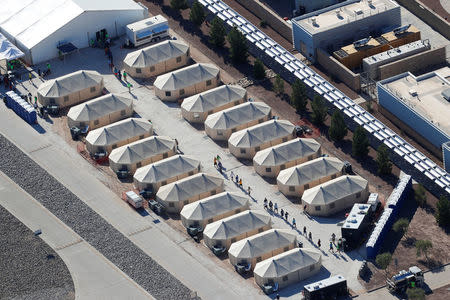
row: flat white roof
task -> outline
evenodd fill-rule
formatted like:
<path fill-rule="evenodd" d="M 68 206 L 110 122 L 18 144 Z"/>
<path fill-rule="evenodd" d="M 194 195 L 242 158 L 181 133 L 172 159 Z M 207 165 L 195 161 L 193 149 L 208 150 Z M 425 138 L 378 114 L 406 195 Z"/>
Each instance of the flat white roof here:
<path fill-rule="evenodd" d="M 157 24 L 161 24 L 162 23 L 167 22 L 167 19 L 161 15 L 157 15 L 155 16 L 141 20 L 131 24 L 127 25 L 127 28 L 133 31 L 136 31 L 147 28 L 150 26 Z"/>
<path fill-rule="evenodd" d="M 350 229 L 358 229 L 360 225 L 366 216 L 371 206 L 372 205 L 366 204 L 357 203 L 355 204 L 354 204 L 348 216 L 344 222 L 344 223 L 341 228 Z"/>
<path fill-rule="evenodd" d="M 378 63 L 382 61 L 387 61 L 400 56 L 404 56 L 407 53 L 416 53 L 417 51 L 429 49 L 430 45 L 428 41 L 423 40 L 419 40 L 414 42 L 403 45 L 396 48 L 392 49 L 367 57 L 363 59 L 363 62 L 370 65 Z"/>

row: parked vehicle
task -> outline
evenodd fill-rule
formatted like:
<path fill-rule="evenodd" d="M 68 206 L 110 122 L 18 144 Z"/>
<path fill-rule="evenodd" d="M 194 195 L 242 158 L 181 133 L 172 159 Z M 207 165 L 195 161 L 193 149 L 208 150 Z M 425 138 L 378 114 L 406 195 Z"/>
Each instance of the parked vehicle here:
<path fill-rule="evenodd" d="M 141 208 L 143 205 L 143 199 L 133 191 L 129 191 L 127 192 L 126 193 L 126 201 L 130 204 L 136 209 Z"/>
<path fill-rule="evenodd" d="M 408 287 L 421 287 L 424 282 L 424 278 L 422 270 L 416 266 L 411 266 L 408 271 L 402 270 L 398 274 L 394 275 L 391 279 L 387 279 L 386 281 L 388 288 L 391 293 L 404 293 Z"/>
<path fill-rule="evenodd" d="M 153 17 L 149 18 L 130 24 L 126 26 L 127 42 L 126 46 L 131 47 L 137 47 L 144 44 L 148 43 L 157 42 L 164 38 L 169 37 L 169 28 L 168 21 L 164 16 L 158 15 Z"/>

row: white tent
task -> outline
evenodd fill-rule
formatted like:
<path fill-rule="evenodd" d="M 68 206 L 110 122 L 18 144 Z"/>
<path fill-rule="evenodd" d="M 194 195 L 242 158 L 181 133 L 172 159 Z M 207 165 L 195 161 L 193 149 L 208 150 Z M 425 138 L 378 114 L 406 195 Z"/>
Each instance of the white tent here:
<path fill-rule="evenodd" d="M 187 64 L 189 56 L 189 46 L 181 41 L 169 40 L 128 53 L 124 60 L 124 67 L 128 74 L 134 77 L 143 78 L 155 76 L 167 72 L 171 71 Z"/>
<path fill-rule="evenodd" d="M 247 93 L 245 89 L 237 85 L 223 85 L 184 99 L 181 105 L 182 116 L 189 122 L 197 123 L 201 123 L 205 121 L 208 115 L 247 101 Z"/>
<path fill-rule="evenodd" d="M 185 227 L 194 226 L 204 229 L 207 224 L 224 218 L 243 211 L 249 209 L 249 202 L 248 198 L 239 195 L 239 194 L 227 192 L 222 192 L 222 193 L 208 197 L 204 199 L 184 206 L 180 214 L 182 222 Z"/>
<path fill-rule="evenodd" d="M 338 177 L 343 174 L 343 162 L 334 157 L 320 157 L 284 170 L 279 173 L 277 180 L 278 187 L 281 192 L 287 196 L 300 196 L 305 190 Z"/>
<path fill-rule="evenodd" d="M 304 280 L 318 273 L 321 267 L 322 261 L 320 252 L 312 249 L 296 248 L 265 260 L 256 264 L 254 271 L 255 282 L 262 288 L 266 285 L 271 285 L 278 284 L 279 289 Z"/>
<path fill-rule="evenodd" d="M 155 192 L 162 186 L 175 181 L 195 174 L 199 172 L 201 168 L 200 161 L 184 155 L 176 155 L 137 169 L 134 175 L 134 184 L 139 190 L 151 188 Z"/>
<path fill-rule="evenodd" d="M 271 217 L 266 212 L 260 211 L 245 211 L 209 224 L 205 228 L 203 234 L 205 243 L 209 248 L 218 247 L 224 247 L 227 249 L 235 242 L 242 239 L 267 230 L 271 228 Z"/>
<path fill-rule="evenodd" d="M 235 157 L 240 158 L 252 159 L 256 153 L 261 150 L 287 141 L 293 139 L 295 135 L 294 131 L 295 127 L 291 122 L 284 120 L 271 120 L 234 133 L 230 137 L 228 141 L 229 150 Z"/>
<path fill-rule="evenodd" d="M 253 159 L 253 164 L 256 172 L 262 176 L 271 177 L 276 177 L 280 171 L 313 159 L 321 155 L 321 144 L 310 138 L 298 138 L 257 152 Z"/>
<path fill-rule="evenodd" d="M 86 138 L 86 149 L 92 154 L 99 152 L 106 152 L 109 154 L 114 149 L 121 146 L 152 135 L 153 133 L 153 125 L 148 121 L 141 118 L 129 118 L 91 131 L 90 131 Z"/>
<path fill-rule="evenodd" d="M 172 138 L 163 136 L 152 136 L 147 138 L 134 142 L 112 150 L 109 156 L 110 168 L 115 172 L 122 170 L 127 170 L 133 174 L 136 170 L 136 169 L 169 157 L 175 155 L 176 151 L 176 143 Z"/>
<path fill-rule="evenodd" d="M 0 34 L 0 61 L 3 60 L 8 60 L 6 61 L 17 59 L 24 56 L 24 53 L 20 50 L 5 37 L 4 35 Z"/>
<path fill-rule="evenodd" d="M 303 205 L 307 205 L 307 212 L 312 215 L 323 216 L 328 216 L 347 208 L 351 207 L 353 204 L 358 203 L 366 202 L 369 193 L 367 180 L 359 176 L 353 176 L 345 175 L 305 191 L 302 197 L 302 201 Z"/>
<path fill-rule="evenodd" d="M 194 175 L 187 177 L 161 187 L 156 194 L 156 200 L 162 204 L 168 213 L 180 213 L 184 205 L 191 203 L 218 193 L 222 192 L 224 188 L 223 178 L 216 175 L 212 175 L 204 173 L 199 173 Z"/>
<path fill-rule="evenodd" d="M 125 34 L 125 25 L 144 19 L 149 15 L 147 9 L 132 0 L 2 0 L 0 7 L 0 31 L 18 47 L 25 55 L 25 60 L 31 65 L 47 61 L 58 56 L 57 45 L 70 43 L 79 48 L 88 47 L 91 39 L 96 39 L 96 33 L 105 29 L 111 38 Z"/>
<path fill-rule="evenodd" d="M 272 229 L 236 242 L 232 244 L 228 252 L 229 260 L 232 265 L 242 264 L 246 265 L 251 264 L 252 269 L 255 267 L 256 263 L 284 252 L 292 249 L 297 246 L 297 238 L 293 231 L 284 229 Z"/>
<path fill-rule="evenodd" d="M 114 94 L 108 94 L 72 107 L 71 107 L 67 114 L 68 127 L 72 127 L 75 126 L 81 128 L 84 126 L 88 125 L 90 130 L 92 130 L 118 121 L 132 116 L 133 112 L 133 100 L 130 98 L 121 96 Z"/>
<path fill-rule="evenodd" d="M 271 116 L 271 107 L 263 102 L 248 102 L 211 114 L 205 119 L 205 131 L 213 140 L 228 140 L 232 133 L 258 124 L 268 120 Z"/>

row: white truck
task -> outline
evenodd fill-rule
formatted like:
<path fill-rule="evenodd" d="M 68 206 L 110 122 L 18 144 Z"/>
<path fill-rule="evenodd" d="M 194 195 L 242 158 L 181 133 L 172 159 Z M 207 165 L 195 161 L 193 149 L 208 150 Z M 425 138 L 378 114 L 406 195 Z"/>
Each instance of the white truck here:
<path fill-rule="evenodd" d="M 143 199 L 137 194 L 133 191 L 129 191 L 127 192 L 126 193 L 126 201 L 136 209 L 141 208 L 143 205 Z"/>
<path fill-rule="evenodd" d="M 391 293 L 404 293 L 408 287 L 421 287 L 424 282 L 424 276 L 422 270 L 416 266 L 411 266 L 408 271 L 403 270 L 401 271 L 390 279 L 387 279 L 386 281 L 388 288 Z"/>
<path fill-rule="evenodd" d="M 155 16 L 130 24 L 126 26 L 126 30 L 127 38 L 126 46 L 133 47 L 137 47 L 144 44 L 148 43 L 157 42 L 169 36 L 169 29 L 168 20 L 164 17 L 160 15 Z"/>

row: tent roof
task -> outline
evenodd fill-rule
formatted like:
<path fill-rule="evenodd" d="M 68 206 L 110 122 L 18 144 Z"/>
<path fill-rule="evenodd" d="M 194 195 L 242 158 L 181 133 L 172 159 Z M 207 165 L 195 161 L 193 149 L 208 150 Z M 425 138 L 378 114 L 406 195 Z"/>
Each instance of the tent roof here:
<path fill-rule="evenodd" d="M 217 112 L 213 114 L 209 115 L 205 121 L 205 126 L 214 129 L 221 129 L 223 130 L 236 127 L 236 126 L 244 124 L 254 120 L 257 120 L 264 117 L 269 115 L 271 111 L 271 107 L 266 104 L 262 102 L 248 102 Z"/>
<path fill-rule="evenodd" d="M 232 244 L 229 250 L 229 254 L 235 257 L 240 258 L 245 258 L 249 259 L 260 256 L 271 251 L 290 245 L 296 241 L 296 236 L 291 230 L 281 229 L 273 229 L 266 231 L 242 240 L 236 242 Z"/>
<path fill-rule="evenodd" d="M 258 228 L 264 226 L 271 224 L 271 217 L 266 213 L 262 211 L 245 211 L 240 213 L 209 224 L 205 227 L 204 231 L 204 235 L 212 239 L 217 239 L 224 240 Z"/>
<path fill-rule="evenodd" d="M 204 173 L 199 173 L 161 187 L 158 191 L 156 195 L 157 198 L 167 202 L 181 202 L 190 198 L 197 195 L 222 187 L 224 183 L 223 178 L 216 175 L 212 175 Z"/>
<path fill-rule="evenodd" d="M 103 80 L 103 78 L 97 71 L 81 70 L 57 78 L 55 79 L 49 80 L 39 86 L 38 93 L 44 97 L 52 97 L 56 98 L 69 95 L 73 93 L 100 84 Z"/>
<path fill-rule="evenodd" d="M 298 138 L 257 152 L 253 159 L 254 163 L 258 165 L 271 166 L 276 166 L 317 153 L 322 145 L 313 139 L 309 138 Z"/>
<path fill-rule="evenodd" d="M 199 113 L 208 111 L 234 101 L 244 98 L 246 94 L 246 90 L 240 86 L 236 85 L 223 85 L 218 87 L 217 87 L 184 99 L 180 107 L 185 110 L 191 112 L 195 112 Z"/>
<path fill-rule="evenodd" d="M 8 60 L 12 60 L 17 59 L 25 55 L 24 54 L 21 50 L 20 50 L 13 44 L 3 35 L 0 32 L 0 60 L 4 60 L 4 59 Z"/>
<path fill-rule="evenodd" d="M 355 175 L 356 176 L 345 175 L 332 180 L 320 185 L 314 187 L 305 191 L 302 196 L 302 200 L 309 204 L 314 205 L 325 205 L 336 201 L 342 198 L 355 193 L 363 191 L 367 186 L 368 182 L 363 178 L 359 176 Z"/>
<path fill-rule="evenodd" d="M 183 88 L 191 86 L 196 83 L 205 81 L 211 79 L 215 78 L 219 73 L 219 69 L 215 66 L 210 64 L 199 63 L 201 64 L 195 64 L 181 69 L 158 76 L 155 81 L 154 84 L 155 87 L 161 90 L 168 91 L 174 91 Z"/>
<path fill-rule="evenodd" d="M 317 263 L 321 261 L 321 255 L 318 251 L 310 249 L 296 248 L 289 251 L 282 253 L 271 258 L 265 260 L 256 264 L 254 271 L 254 274 L 264 278 L 278 278 L 289 274 L 296 271 Z"/>
<path fill-rule="evenodd" d="M 239 208 L 243 206 L 248 206 L 249 202 L 248 198 L 241 196 L 236 193 L 226 192 L 222 192 L 222 193 L 211 196 L 204 199 L 184 206 L 180 214 L 185 218 L 189 220 L 203 220 L 208 219 L 226 212 Z"/>
<path fill-rule="evenodd" d="M 152 157 L 156 155 L 168 152 L 175 148 L 175 142 L 172 138 L 163 136 L 152 136 L 147 138 L 122 146 L 111 151 L 111 153 L 109 156 L 109 160 L 118 164 L 132 164 L 143 161 L 144 159 Z"/>
<path fill-rule="evenodd" d="M 150 132 L 152 135 L 152 124 L 148 121 L 144 119 L 140 118 L 130 118 L 93 130 L 89 132 L 86 138 L 86 142 L 89 142 L 91 145 L 102 146 L 110 145 L 123 140 L 133 137 L 148 133 Z"/>
<path fill-rule="evenodd" d="M 154 65 L 167 60 L 178 57 L 187 53 L 189 49 L 189 46 L 179 41 L 171 40 L 165 41 L 127 54 L 124 60 L 124 63 L 131 67 L 138 68 L 143 68 Z"/>
<path fill-rule="evenodd" d="M 325 177 L 336 173 L 341 171 L 344 165 L 342 161 L 337 158 L 333 157 L 320 157 L 315 159 L 290 168 L 281 171 L 277 178 L 277 181 L 282 184 L 293 186 L 302 186 L 307 183 L 315 180 L 319 178 Z"/>
<path fill-rule="evenodd" d="M 197 160 L 187 156 L 183 155 L 176 155 L 137 169 L 134 175 L 134 179 L 140 182 L 150 183 L 154 183 L 166 180 L 166 179 L 171 178 L 177 175 L 186 173 L 200 167 L 200 162 Z"/>
<path fill-rule="evenodd" d="M 108 94 L 94 99 L 75 106 L 71 107 L 67 115 L 67 117 L 75 121 L 84 122 L 88 122 L 92 120 L 95 120 L 103 116 L 126 109 L 131 107 L 133 103 L 133 99 L 113 94 Z"/>
<path fill-rule="evenodd" d="M 269 141 L 283 137 L 292 134 L 295 128 L 295 126 L 290 122 L 286 120 L 272 120 L 265 122 L 234 133 L 230 136 L 229 141 L 230 144 L 236 147 L 247 148 L 255 147 Z"/>

